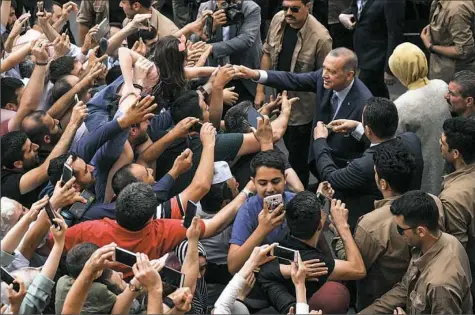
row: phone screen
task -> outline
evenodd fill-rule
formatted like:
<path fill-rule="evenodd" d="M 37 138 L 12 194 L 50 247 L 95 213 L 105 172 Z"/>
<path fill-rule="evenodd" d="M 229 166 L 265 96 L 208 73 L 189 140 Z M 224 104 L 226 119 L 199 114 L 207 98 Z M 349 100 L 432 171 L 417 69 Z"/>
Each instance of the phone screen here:
<path fill-rule="evenodd" d="M 247 113 L 247 119 L 248 121 L 252 127 L 257 128 L 257 118 L 263 116 L 252 106 L 250 106 Z"/>
<path fill-rule="evenodd" d="M 95 200 L 95 196 L 87 190 L 83 190 L 81 193 L 81 197 L 82 197 L 88 201 L 84 204 L 80 202 L 76 202 L 71 206 L 69 210 L 76 218 L 77 219 L 81 219 L 84 214 L 86 211 L 91 205 Z"/>
<path fill-rule="evenodd" d="M 193 219 L 196 214 L 197 210 L 197 205 L 193 202 L 189 200 L 187 204 L 187 206 L 185 214 L 183 226 L 188 229 L 191 225 Z"/>
<path fill-rule="evenodd" d="M 159 273 L 160 275 L 163 279 L 163 281 L 177 288 L 179 288 L 183 286 L 185 275 L 178 271 L 169 267 L 165 266 Z"/>
<path fill-rule="evenodd" d="M 63 183 L 67 183 L 73 176 L 73 171 L 70 165 L 64 164 L 63 169 L 62 179 Z"/>
<path fill-rule="evenodd" d="M 18 283 L 14 283 L 15 278 L 3 267 L 1 267 L 1 280 L 9 285 L 13 283 L 13 289 L 17 292 L 19 292 L 20 288 L 19 284 Z"/>
<path fill-rule="evenodd" d="M 291 261 L 295 261 L 297 257 L 296 250 L 293 250 L 285 247 L 279 246 L 278 246 L 274 248 L 273 255 L 279 258 Z"/>
<path fill-rule="evenodd" d="M 137 259 L 136 254 L 124 249 L 117 247 L 115 249 L 115 260 L 120 263 L 131 267 L 137 262 Z"/>
<path fill-rule="evenodd" d="M 52 210 L 49 201 L 44 207 L 49 219 L 51 223 L 55 228 L 60 229 L 60 226 L 54 221 L 53 220 L 57 217 L 54 214 L 53 210 Z"/>

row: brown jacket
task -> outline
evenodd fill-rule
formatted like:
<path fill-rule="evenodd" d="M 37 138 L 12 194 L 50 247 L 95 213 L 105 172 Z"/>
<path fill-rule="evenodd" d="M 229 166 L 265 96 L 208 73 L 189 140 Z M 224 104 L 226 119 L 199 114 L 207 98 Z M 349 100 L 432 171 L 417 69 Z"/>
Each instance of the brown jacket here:
<path fill-rule="evenodd" d="M 174 35 L 175 33 L 179 31 L 179 28 L 170 20 L 162 14 L 159 11 L 152 7 L 151 10 L 151 26 L 155 28 L 158 32 L 158 35 L 159 39 L 170 35 Z M 128 18 L 125 18 L 123 24 L 124 27 L 132 20 Z"/>
<path fill-rule="evenodd" d="M 396 307 L 401 307 L 409 314 L 452 314 L 471 313 L 473 304 L 470 288 L 472 282 L 468 258 L 464 248 L 456 238 L 451 235 L 442 232 L 437 242 L 423 255 L 419 249 L 413 248 L 409 267 L 402 280 L 389 291 L 371 305 L 363 310 L 358 314 L 392 314 Z"/>
<path fill-rule="evenodd" d="M 475 1 L 457 1 L 433 0 L 430 12 L 430 34 L 433 45 L 450 46 L 455 46 L 461 57 L 456 59 L 451 58 L 436 54 L 431 54 L 430 59 L 430 78 L 443 80 L 448 83 L 455 72 L 466 69 L 475 71 L 475 44 L 474 40 L 475 32 L 475 22 L 474 18 L 475 6 Z"/>
<path fill-rule="evenodd" d="M 109 19 L 109 1 L 97 0 L 82 0 L 77 17 L 77 23 L 84 24 L 91 28 L 95 25 L 101 23 L 105 18 Z"/>
<path fill-rule="evenodd" d="M 357 309 L 361 310 L 373 303 L 378 298 L 391 289 L 394 285 L 400 281 L 406 272 L 411 258 L 410 247 L 401 235 L 397 231 L 397 225 L 390 210 L 390 206 L 394 200 L 398 199 L 401 196 L 395 196 L 381 200 L 375 202 L 375 210 L 361 217 L 356 229 L 354 238 L 356 243 L 360 250 L 367 272 L 367 276 L 357 282 Z M 440 215 L 439 225 L 443 228 L 444 220 L 442 204 L 437 197 L 431 195 L 435 200 L 439 209 Z"/>
<path fill-rule="evenodd" d="M 309 14 L 305 23 L 298 33 L 298 37 L 292 58 L 290 71 L 297 73 L 311 72 L 317 70 L 322 67 L 325 58 L 332 48 L 332 40 L 327 29 L 311 15 Z M 264 53 L 270 55 L 272 63 L 272 70 L 277 70 L 280 52 L 282 51 L 283 38 L 286 24 L 284 11 L 280 10 L 273 18 L 271 22 L 266 40 L 263 47 Z M 309 92 L 289 92 L 289 98 L 298 97 L 301 99 L 292 105 L 292 109 L 289 124 L 295 126 L 309 123 L 313 120 L 316 102 L 315 93 Z"/>

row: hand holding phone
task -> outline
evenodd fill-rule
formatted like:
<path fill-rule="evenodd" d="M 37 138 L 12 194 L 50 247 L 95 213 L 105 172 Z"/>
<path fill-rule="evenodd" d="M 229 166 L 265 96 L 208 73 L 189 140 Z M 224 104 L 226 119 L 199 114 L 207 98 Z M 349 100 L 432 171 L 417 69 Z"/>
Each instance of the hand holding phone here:
<path fill-rule="evenodd" d="M 284 260 L 297 263 L 298 261 L 298 252 L 299 251 L 288 248 L 279 245 L 272 249 L 270 254 Z"/>
<path fill-rule="evenodd" d="M 53 211 L 49 202 L 45 205 L 45 207 L 44 208 L 47 214 L 51 224 L 52 225 L 58 230 L 61 230 L 61 226 L 53 220 L 57 217 Z"/>
<path fill-rule="evenodd" d="M 18 292 L 20 291 L 20 287 L 19 283 L 13 281 L 17 280 L 3 267 L 1 267 L 1 281 L 5 282 L 8 286 L 9 285 L 13 284 L 13 289 L 14 291 Z"/>
<path fill-rule="evenodd" d="M 115 247 L 115 261 L 128 266 L 131 267 L 137 262 L 137 257 L 135 253 L 119 247 Z"/>
<path fill-rule="evenodd" d="M 279 205 L 283 203 L 283 199 L 282 194 L 278 194 L 274 195 L 268 196 L 264 198 L 264 202 L 267 204 L 269 213 L 272 213 Z"/>
<path fill-rule="evenodd" d="M 191 225 L 193 219 L 196 215 L 197 209 L 197 205 L 193 202 L 189 200 L 187 204 L 187 206 L 184 218 L 183 226 L 188 229 Z"/>
<path fill-rule="evenodd" d="M 185 279 L 185 275 L 179 271 L 176 270 L 166 266 L 164 266 L 164 267 L 159 273 L 165 283 L 175 287 L 175 288 L 179 288 L 183 287 L 184 281 Z"/>

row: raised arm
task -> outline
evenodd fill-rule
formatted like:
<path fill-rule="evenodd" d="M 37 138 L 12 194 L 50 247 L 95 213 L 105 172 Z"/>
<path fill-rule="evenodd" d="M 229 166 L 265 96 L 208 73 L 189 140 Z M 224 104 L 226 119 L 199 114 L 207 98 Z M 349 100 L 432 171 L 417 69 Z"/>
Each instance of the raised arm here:
<path fill-rule="evenodd" d="M 220 131 L 220 127 L 223 110 L 223 89 L 232 79 L 235 71 L 233 67 L 229 65 L 219 68 L 216 74 L 216 78 L 213 80 L 211 92 L 211 99 L 209 109 L 209 119 L 216 129 Z"/>
<path fill-rule="evenodd" d="M 24 45 L 20 48 L 14 52 L 8 55 L 8 57 L 1 62 L 0 67 L 0 73 L 3 73 L 13 68 L 25 60 L 26 57 L 31 53 L 32 47 L 35 43 L 34 41 Z"/>
<path fill-rule="evenodd" d="M 184 287 L 190 288 L 191 293 L 194 294 L 195 292 L 197 281 L 199 274 L 199 262 L 198 241 L 200 237 L 201 231 L 201 227 L 199 221 L 199 216 L 195 216 L 192 221 L 191 225 L 187 230 L 186 235 L 188 240 L 188 244 L 184 261 L 183 262 L 181 272 L 185 274 Z"/>
<path fill-rule="evenodd" d="M 129 36 L 135 32 L 138 32 L 143 26 L 143 22 L 144 22 L 151 18 L 151 14 L 136 14 L 132 20 L 118 32 L 108 39 L 109 43 L 106 53 L 111 56 L 117 55 L 117 50 L 122 46 L 122 42 Z"/>
<path fill-rule="evenodd" d="M 2 0 L 0 8 L 1 9 L 0 16 L 0 21 L 1 27 L 6 28 L 8 21 L 10 13 L 11 3 L 12 3 L 11 0 Z"/>
<path fill-rule="evenodd" d="M 347 223 L 348 219 L 348 209 L 345 208 L 345 204 L 338 200 L 333 199 L 331 205 L 331 211 L 332 221 L 338 232 L 343 242 L 347 256 L 347 260 L 335 260 L 335 266 L 333 271 L 329 276 L 328 280 L 358 280 L 364 278 L 366 275 L 366 271 L 363 259 L 355 242 L 352 235 L 349 224 Z"/>

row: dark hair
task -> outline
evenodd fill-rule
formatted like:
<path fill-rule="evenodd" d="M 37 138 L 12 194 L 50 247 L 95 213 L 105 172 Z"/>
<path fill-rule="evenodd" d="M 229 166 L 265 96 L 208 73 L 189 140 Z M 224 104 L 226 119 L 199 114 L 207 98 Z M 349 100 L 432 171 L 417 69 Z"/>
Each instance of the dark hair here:
<path fill-rule="evenodd" d="M 155 27 L 151 26 L 150 30 L 146 29 L 142 29 L 137 31 L 133 33 L 127 37 L 127 44 L 128 48 L 132 49 L 135 43 L 136 42 L 140 40 L 141 37 L 144 43 L 146 42 L 146 41 L 155 39 L 157 36 L 157 30 Z"/>
<path fill-rule="evenodd" d="M 357 73 L 358 65 L 358 59 L 356 53 L 351 50 L 347 48 L 343 47 L 339 47 L 332 50 L 331 50 L 329 54 L 334 57 L 345 57 L 345 63 L 343 67 L 343 70 L 347 72 L 352 71 L 353 71 L 355 75 Z"/>
<path fill-rule="evenodd" d="M 72 278 L 76 279 L 82 271 L 85 265 L 88 260 L 92 255 L 100 247 L 95 244 L 85 242 L 87 243 L 81 243 L 76 245 L 67 253 L 66 260 L 67 269 L 68 273 Z"/>
<path fill-rule="evenodd" d="M 439 213 L 437 205 L 433 197 L 426 193 L 421 191 L 411 191 L 406 193 L 392 203 L 390 207 L 391 213 L 396 216 L 404 216 L 404 223 L 414 228 L 418 226 L 425 226 L 432 232 L 437 232 L 439 229 L 438 223 L 439 217 Z"/>
<path fill-rule="evenodd" d="M 22 81 L 16 78 L 9 77 L 5 77 L 0 79 L 1 93 L 1 108 L 5 108 L 8 103 L 13 103 L 11 104 L 19 105 L 19 104 L 17 100 L 17 90 L 25 86 L 24 85 Z"/>
<path fill-rule="evenodd" d="M 198 118 L 202 120 L 203 118 L 202 110 L 199 103 L 199 97 L 197 92 L 191 90 L 186 92 L 181 96 L 176 99 L 172 104 L 170 108 L 170 112 L 173 122 L 176 124 L 185 118 L 189 117 L 193 117 Z"/>
<path fill-rule="evenodd" d="M 49 68 L 49 78 L 50 80 L 53 84 L 62 77 L 66 75 L 71 74 L 74 69 L 74 64 L 76 60 L 75 57 L 69 56 L 63 56 L 55 60 L 51 61 Z"/>
<path fill-rule="evenodd" d="M 72 89 L 72 85 L 68 82 L 67 77 L 66 75 L 58 79 L 51 89 L 51 93 L 50 104 L 52 105 L 63 96 Z"/>
<path fill-rule="evenodd" d="M 131 173 L 132 163 L 125 165 L 118 170 L 114 175 L 112 179 L 112 188 L 115 194 L 117 195 L 127 186 L 132 183 L 139 182 L 139 180 Z"/>
<path fill-rule="evenodd" d="M 40 145 L 43 141 L 45 135 L 49 135 L 49 130 L 47 126 L 43 123 L 42 119 L 46 116 L 46 112 L 42 110 L 38 110 L 31 113 L 24 118 L 21 128 L 27 135 L 33 143 Z M 29 124 L 24 122 L 28 119 L 33 121 Z"/>
<path fill-rule="evenodd" d="M 123 189 L 118 196 L 116 203 L 116 220 L 119 225 L 130 231 L 138 231 L 143 229 L 156 212 L 158 202 L 152 187 L 148 184 L 139 182 L 130 184 Z"/>
<path fill-rule="evenodd" d="M 150 8 L 152 4 L 152 0 L 128 0 L 131 6 L 132 5 L 135 3 L 140 3 L 143 7 L 148 9 L 149 8 Z"/>
<path fill-rule="evenodd" d="M 275 150 L 267 150 L 269 151 L 264 151 L 257 153 L 251 161 L 250 168 L 252 177 L 256 176 L 257 169 L 260 167 L 264 167 L 273 168 L 278 170 L 285 174 L 285 163 L 282 157 L 281 153 Z"/>
<path fill-rule="evenodd" d="M 1 138 L 1 165 L 7 168 L 14 169 L 14 162 L 19 161 L 23 161 L 24 154 L 23 147 L 27 141 L 28 137 L 25 132 L 19 131 L 15 131 L 4 134 Z"/>
<path fill-rule="evenodd" d="M 158 90 L 153 94 L 157 98 L 160 96 L 168 101 L 172 101 L 181 94 L 187 85 L 184 68 L 184 63 L 186 59 L 186 51 L 180 52 L 178 48 L 180 41 L 178 38 L 170 35 L 160 39 L 156 45 L 153 60 L 160 73 L 160 78 L 159 87 L 155 87 L 154 90 Z"/>
<path fill-rule="evenodd" d="M 243 101 L 230 108 L 225 115 L 224 119 L 226 131 L 228 133 L 247 133 L 251 131 L 251 126 L 247 119 L 247 113 L 252 104 L 250 101 Z"/>
<path fill-rule="evenodd" d="M 69 156 L 72 156 L 72 160 L 73 162 L 78 158 L 77 154 L 71 152 L 64 154 L 52 159 L 51 160 L 48 167 L 48 176 L 49 180 L 54 187 L 58 181 L 62 179 L 61 178 L 63 171 L 64 165 L 66 162 Z M 73 171 L 73 176 L 74 174 L 74 169 Z"/>
<path fill-rule="evenodd" d="M 394 192 L 398 194 L 402 194 L 406 192 L 411 188 L 410 186 L 416 166 L 414 154 L 412 154 L 401 144 L 396 145 L 388 142 L 386 142 L 377 146 L 374 154 L 373 155 L 373 159 L 376 171 L 380 179 L 386 180 Z"/>
<path fill-rule="evenodd" d="M 311 239 L 318 229 L 321 218 L 321 206 L 316 194 L 308 191 L 303 191 L 296 194 L 289 202 L 286 206 L 286 220 L 291 233 L 295 237 L 305 240 Z"/>
<path fill-rule="evenodd" d="M 220 211 L 222 206 L 222 202 L 228 200 L 230 201 L 233 200 L 233 196 L 232 191 L 226 181 L 221 183 L 212 185 L 208 193 L 202 198 L 200 202 L 202 207 L 205 212 L 210 213 L 216 213 Z"/>
<path fill-rule="evenodd" d="M 19 65 L 19 71 L 22 78 L 31 78 L 35 65 L 31 59 L 30 55 L 29 57 L 28 55 Z"/>
<path fill-rule="evenodd" d="M 376 136 L 381 139 L 388 139 L 394 137 L 398 126 L 398 114 L 397 109 L 394 103 L 388 99 L 380 97 L 371 97 L 367 102 L 363 112 L 363 121 L 364 125 L 369 127 Z"/>
<path fill-rule="evenodd" d="M 463 71 L 456 72 L 453 76 L 452 80 L 451 81 L 457 84 L 460 88 L 460 92 L 461 96 L 465 98 L 470 97 L 474 98 L 474 102 L 475 100 L 475 72 L 468 70 L 461 70 Z"/>
<path fill-rule="evenodd" d="M 116 79 L 122 75 L 120 65 L 118 65 L 111 67 L 108 71 L 106 77 L 106 85 L 109 85 L 113 83 Z"/>
<path fill-rule="evenodd" d="M 463 117 L 456 118 L 452 118 L 445 120 L 443 125 L 443 129 L 447 144 L 450 150 L 458 150 L 463 157 L 463 160 L 468 164 L 475 162 L 475 120 Z"/>

